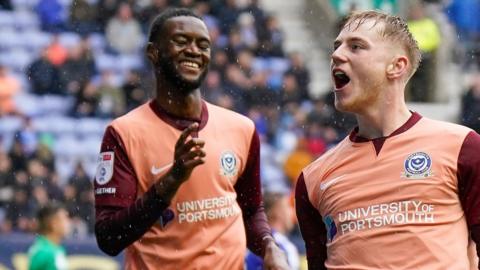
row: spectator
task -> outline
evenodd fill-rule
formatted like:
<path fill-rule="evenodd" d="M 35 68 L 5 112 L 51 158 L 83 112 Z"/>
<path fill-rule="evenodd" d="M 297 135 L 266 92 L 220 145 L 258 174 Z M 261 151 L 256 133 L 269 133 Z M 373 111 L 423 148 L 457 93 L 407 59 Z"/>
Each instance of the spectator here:
<path fill-rule="evenodd" d="M 287 237 L 294 227 L 294 212 L 292 204 L 290 202 L 290 198 L 288 193 L 272 192 L 267 192 L 264 196 L 264 205 L 268 220 L 273 232 L 273 236 L 276 242 L 279 246 L 286 254 L 290 269 L 295 270 L 300 270 L 300 263 L 298 251 L 294 244 Z M 250 252 L 248 252 L 246 258 L 246 270 L 259 270 L 263 269 L 263 263 L 261 258 Z"/>
<path fill-rule="evenodd" d="M 61 80 L 61 88 L 71 95 L 77 94 L 80 90 L 91 78 L 95 72 L 95 64 L 88 40 L 84 38 L 81 42 L 70 49 L 67 59 L 60 69 L 61 71 L 59 77 L 60 82 Z"/>
<path fill-rule="evenodd" d="M 289 56 L 290 66 L 286 73 L 288 74 L 292 74 L 296 79 L 299 88 L 302 93 L 304 93 L 304 94 L 306 98 L 310 97 L 309 92 L 310 75 L 309 71 L 305 65 L 303 57 L 300 52 L 293 52 L 289 54 Z"/>
<path fill-rule="evenodd" d="M 142 26 L 143 32 L 146 33 L 151 23 L 155 17 L 166 9 L 169 5 L 169 0 L 152 0 L 150 4 L 143 9 L 140 13 L 139 20 Z"/>
<path fill-rule="evenodd" d="M 46 50 L 46 56 L 50 63 L 57 67 L 61 66 L 66 60 L 68 55 L 68 51 L 67 50 L 60 42 L 60 36 L 58 35 L 54 35 L 52 42 L 49 44 Z"/>
<path fill-rule="evenodd" d="M 72 115 L 76 117 L 94 117 L 98 110 L 99 98 L 98 88 L 93 82 L 89 82 L 78 94 L 74 105 Z"/>
<path fill-rule="evenodd" d="M 130 70 L 127 75 L 124 83 L 122 87 L 122 92 L 124 93 L 124 97 L 126 105 L 126 111 L 129 111 L 139 106 L 145 102 L 147 98 L 147 96 L 141 80 L 141 76 L 138 71 Z"/>
<path fill-rule="evenodd" d="M 110 47 L 114 53 L 130 54 L 138 52 L 138 51 L 143 43 L 144 37 L 142 32 L 141 27 L 137 20 L 132 16 L 132 11 L 129 5 L 123 2 L 119 7 L 115 17 L 111 18 L 108 23 L 106 30 L 106 36 Z"/>
<path fill-rule="evenodd" d="M 29 190 L 24 187 L 17 186 L 14 190 L 14 194 L 13 199 L 6 207 L 6 214 L 4 223 L 2 225 L 2 231 L 5 232 L 17 231 L 18 232 L 32 232 L 32 222 L 34 207 L 29 199 Z"/>
<path fill-rule="evenodd" d="M 74 32 L 78 33 L 83 36 L 91 33 L 95 31 L 99 31 L 100 27 L 96 21 L 97 15 L 97 10 L 95 6 L 92 1 L 84 0 L 73 0 L 70 6 L 69 23 L 69 29 Z"/>
<path fill-rule="evenodd" d="M 42 270 L 46 269 L 55 270 L 66 270 L 68 267 L 66 257 L 66 253 L 64 249 L 60 244 L 63 239 L 70 233 L 70 223 L 67 212 L 62 205 L 55 203 L 49 203 L 42 207 L 37 213 L 38 227 L 38 235 L 35 241 L 28 251 L 29 263 L 29 270 Z"/>
<path fill-rule="evenodd" d="M 0 65 L 0 117 L 11 114 L 16 114 L 20 112 L 17 110 L 14 98 L 20 91 L 20 85 L 17 79 L 16 79 L 8 73 L 7 67 Z"/>
<path fill-rule="evenodd" d="M 98 116 L 108 118 L 117 117 L 121 115 L 125 112 L 125 101 L 124 94 L 114 81 L 114 73 L 108 70 L 102 72 L 100 81 L 97 86 L 98 88 L 99 102 L 97 114 Z"/>
<path fill-rule="evenodd" d="M 283 81 L 282 88 L 280 92 L 280 103 L 283 107 L 284 106 L 288 103 L 292 102 L 297 104 L 301 104 L 304 101 L 308 100 L 308 93 L 304 92 L 299 86 L 296 78 L 293 74 L 289 73 L 286 73 L 283 78 Z"/>
<path fill-rule="evenodd" d="M 57 0 L 43 0 L 39 1 L 36 7 L 36 11 L 40 20 L 42 29 L 44 31 L 50 32 L 57 33 L 65 29 L 65 20 L 63 7 L 61 3 Z"/>
<path fill-rule="evenodd" d="M 416 40 L 422 55 L 422 60 L 417 70 L 411 79 L 409 85 L 410 101 L 423 102 L 433 101 L 435 92 L 436 83 L 436 78 L 435 74 L 436 70 L 436 53 L 441 41 L 441 36 L 437 24 L 429 17 L 425 14 L 424 5 L 420 3 L 410 6 L 408 24 L 409 29 Z"/>
<path fill-rule="evenodd" d="M 230 31 L 236 23 L 239 15 L 239 10 L 237 6 L 236 0 L 225 0 L 225 6 L 223 6 L 219 12 L 218 17 L 219 21 L 220 29 L 223 34 L 229 33 Z"/>
<path fill-rule="evenodd" d="M 480 133 L 480 74 L 478 71 L 473 77 L 472 83 L 467 92 L 463 95 L 462 99 L 461 112 L 461 123 L 464 125 L 469 127 L 473 129 L 478 133 Z"/>
<path fill-rule="evenodd" d="M 27 69 L 27 73 L 33 93 L 38 95 L 53 94 L 62 94 L 63 92 L 59 86 L 59 80 L 58 71 L 56 67 L 49 61 L 47 50 L 46 49 L 41 52 L 41 57 L 33 61 Z"/>
<path fill-rule="evenodd" d="M 6 206 L 13 198 L 14 192 L 15 177 L 14 176 L 14 168 L 12 167 L 12 163 L 10 159 L 6 153 L 0 151 L 0 213 L 2 208 Z"/>
<path fill-rule="evenodd" d="M 259 34 L 259 44 L 257 52 L 258 56 L 267 57 L 283 57 L 284 55 L 283 48 L 284 36 L 283 32 L 280 28 L 278 20 L 275 16 L 267 16 L 265 24 L 265 28 Z"/>

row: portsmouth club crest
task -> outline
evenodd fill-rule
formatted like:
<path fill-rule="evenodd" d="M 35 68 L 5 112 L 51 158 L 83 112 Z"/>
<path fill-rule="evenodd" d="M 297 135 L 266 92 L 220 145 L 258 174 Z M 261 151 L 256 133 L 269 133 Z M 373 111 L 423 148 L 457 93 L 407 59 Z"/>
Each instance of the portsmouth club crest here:
<path fill-rule="evenodd" d="M 433 175 L 431 171 L 432 161 L 430 157 L 427 153 L 423 152 L 415 152 L 407 157 L 404 162 L 404 167 L 405 171 L 402 173 L 402 177 L 413 179 L 422 179 L 427 178 Z"/>
<path fill-rule="evenodd" d="M 220 159 L 220 174 L 227 177 L 231 182 L 236 175 L 237 175 L 238 171 L 239 162 L 237 157 L 233 151 L 228 150 L 222 153 Z"/>

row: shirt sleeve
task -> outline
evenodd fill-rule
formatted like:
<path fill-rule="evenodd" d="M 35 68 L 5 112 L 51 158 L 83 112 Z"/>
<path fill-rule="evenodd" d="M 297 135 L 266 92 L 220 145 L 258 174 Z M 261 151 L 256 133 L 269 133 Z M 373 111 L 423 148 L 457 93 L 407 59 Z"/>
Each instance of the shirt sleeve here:
<path fill-rule="evenodd" d="M 121 138 L 118 134 L 112 127 L 108 127 L 104 136 L 101 148 L 101 157 L 104 157 L 104 152 L 114 156 L 108 158 L 113 158 L 113 174 L 108 182 L 100 185 L 95 178 L 95 208 L 96 212 L 95 231 L 97 242 L 101 250 L 110 255 L 115 256 L 132 243 L 140 238 L 160 217 L 163 211 L 168 207 L 157 194 L 153 185 L 145 194 L 136 199 L 137 185 L 137 178 L 125 152 Z M 99 177 L 98 172 L 96 177 Z"/>
<path fill-rule="evenodd" d="M 311 203 L 309 199 L 303 173 L 299 177 L 297 181 L 295 193 L 295 202 L 296 212 L 302 236 L 305 242 L 308 267 L 311 270 L 320 270 L 327 269 L 325 266 L 325 262 L 327 258 L 326 237 L 327 232 L 321 216 L 316 208 Z"/>
<path fill-rule="evenodd" d="M 475 241 L 477 249 L 477 254 L 480 258 L 480 153 L 480 135 L 473 131 L 471 131 L 466 137 L 463 143 L 459 154 L 457 175 L 458 179 L 459 195 L 463 208 L 472 239 Z"/>
<path fill-rule="evenodd" d="M 265 251 L 264 238 L 268 236 L 272 237 L 271 231 L 267 221 L 262 198 L 260 178 L 260 143 L 258 133 L 255 131 L 253 135 L 250 147 L 245 169 L 235 185 L 235 189 L 237 194 L 237 201 L 242 210 L 247 240 L 247 245 L 250 250 L 259 256 L 263 257 Z"/>

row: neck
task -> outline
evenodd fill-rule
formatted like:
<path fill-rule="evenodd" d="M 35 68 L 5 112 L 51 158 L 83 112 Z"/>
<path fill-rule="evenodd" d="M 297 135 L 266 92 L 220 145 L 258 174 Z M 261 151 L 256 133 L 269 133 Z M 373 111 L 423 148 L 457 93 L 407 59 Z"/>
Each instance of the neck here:
<path fill-rule="evenodd" d="M 388 136 L 405 123 L 410 118 L 411 114 L 407 107 L 403 96 L 405 92 L 400 89 L 391 89 L 383 92 L 383 95 L 378 100 L 377 104 L 374 104 L 364 111 L 360 113 L 356 113 L 359 129 L 358 135 L 365 138 L 371 139 Z"/>
<path fill-rule="evenodd" d="M 202 100 L 200 90 L 196 89 L 192 91 L 185 95 L 181 90 L 177 89 L 170 84 L 164 80 L 158 82 L 157 89 L 157 96 L 155 101 L 157 105 L 167 112 L 171 114 L 179 117 L 195 119 L 200 119 L 202 110 Z"/>
<path fill-rule="evenodd" d="M 57 245 L 59 245 L 62 239 L 62 237 L 53 233 L 47 233 L 43 235 L 45 236 L 44 237 L 48 239 L 50 241 L 56 244 Z"/>

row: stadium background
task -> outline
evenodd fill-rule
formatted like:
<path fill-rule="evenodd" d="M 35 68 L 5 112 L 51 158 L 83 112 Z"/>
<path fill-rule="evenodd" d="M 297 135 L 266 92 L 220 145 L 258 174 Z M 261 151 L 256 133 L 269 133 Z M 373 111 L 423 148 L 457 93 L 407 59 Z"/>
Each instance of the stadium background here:
<path fill-rule="evenodd" d="M 202 87 L 205 98 L 211 102 L 241 112 L 254 120 L 262 142 L 262 183 L 264 190 L 290 193 L 300 169 L 337 143 L 355 123 L 354 118 L 334 111 L 329 74 L 329 52 L 342 17 L 353 9 L 380 9 L 405 17 L 419 42 L 424 60 L 418 73 L 408 88 L 409 107 L 429 117 L 465 124 L 480 132 L 480 76 L 478 71 L 480 50 L 480 0 L 401 1 L 397 0 L 225 0 L 198 1 L 187 0 L 0 0 L 0 269 L 25 269 L 27 248 L 34 238 L 36 210 L 49 200 L 56 199 L 65 203 L 72 219 L 74 231 L 65 242 L 72 269 L 116 269 L 122 266 L 122 257 L 110 258 L 99 252 L 93 237 L 93 193 L 91 185 L 103 131 L 110 119 L 123 114 L 152 97 L 153 75 L 143 53 L 149 21 L 169 5 L 191 7 L 203 17 L 210 31 L 214 45 L 210 71 Z M 300 253 L 304 253 L 301 237 L 296 228 L 289 237 L 298 246 Z"/>

